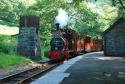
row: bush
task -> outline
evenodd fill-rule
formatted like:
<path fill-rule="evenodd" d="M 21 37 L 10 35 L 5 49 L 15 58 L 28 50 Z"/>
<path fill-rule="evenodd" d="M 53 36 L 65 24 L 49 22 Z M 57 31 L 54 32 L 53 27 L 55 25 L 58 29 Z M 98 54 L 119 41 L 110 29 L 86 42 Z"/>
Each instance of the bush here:
<path fill-rule="evenodd" d="M 8 45 L 4 44 L 0 44 L 1 45 L 0 48 L 0 52 L 4 53 L 8 53 L 7 54 L 11 51 L 11 46 L 7 44 Z"/>
<path fill-rule="evenodd" d="M 42 47 L 41 51 L 42 57 L 42 61 L 48 61 L 49 59 L 44 56 L 44 53 L 50 50 L 50 47 Z"/>
<path fill-rule="evenodd" d="M 0 53 L 4 53 L 9 54 L 10 53 L 14 53 L 16 49 L 16 42 L 17 44 L 16 40 L 17 42 L 16 37 L 6 36 L 2 36 L 4 35 L 0 36 Z"/>
<path fill-rule="evenodd" d="M 41 45 L 47 47 L 51 46 L 50 45 L 50 43 L 51 37 L 49 36 L 40 36 L 40 41 L 42 42 Z"/>

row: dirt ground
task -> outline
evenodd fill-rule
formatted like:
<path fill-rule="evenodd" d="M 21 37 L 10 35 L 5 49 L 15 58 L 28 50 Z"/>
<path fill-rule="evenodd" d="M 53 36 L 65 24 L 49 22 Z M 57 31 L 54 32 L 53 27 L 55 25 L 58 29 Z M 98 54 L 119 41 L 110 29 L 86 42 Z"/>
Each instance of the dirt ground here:
<path fill-rule="evenodd" d="M 0 69 L 0 78 L 2 78 L 9 75 L 20 72 L 24 70 L 26 70 L 33 67 L 37 66 L 39 64 L 33 63 L 35 62 L 31 62 L 27 63 L 24 63 L 12 66 L 4 69 Z"/>

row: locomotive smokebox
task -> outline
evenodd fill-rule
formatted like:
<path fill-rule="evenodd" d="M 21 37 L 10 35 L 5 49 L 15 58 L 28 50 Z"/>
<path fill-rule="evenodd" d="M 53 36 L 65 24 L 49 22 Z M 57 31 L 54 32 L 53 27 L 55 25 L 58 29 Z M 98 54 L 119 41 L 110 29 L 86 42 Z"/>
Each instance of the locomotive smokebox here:
<path fill-rule="evenodd" d="M 58 31 L 59 29 L 59 25 L 61 24 L 57 23 L 55 24 L 57 29 Z"/>

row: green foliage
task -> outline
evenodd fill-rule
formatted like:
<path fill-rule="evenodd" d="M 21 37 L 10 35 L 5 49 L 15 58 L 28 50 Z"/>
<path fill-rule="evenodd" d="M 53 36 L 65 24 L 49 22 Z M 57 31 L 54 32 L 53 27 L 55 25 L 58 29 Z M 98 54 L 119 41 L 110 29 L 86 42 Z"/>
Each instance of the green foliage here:
<path fill-rule="evenodd" d="M 76 4 L 78 5 L 72 5 L 72 8 L 74 8 L 72 11 L 70 7 L 69 11 L 71 12 L 71 17 L 72 21 L 73 21 L 75 22 L 71 22 L 71 23 L 70 26 L 74 28 L 72 29 L 74 29 L 79 32 L 81 32 L 79 33 L 83 36 L 93 36 L 91 37 L 101 36 L 102 31 L 103 32 L 101 28 L 101 25 L 103 25 L 103 23 L 99 23 L 98 20 L 98 14 L 93 12 L 90 8 L 89 9 L 87 5 L 89 5 L 84 1 L 79 1 L 79 4 L 77 1 Z M 72 15 L 73 10 L 77 13 L 73 13 Z M 73 26 L 71 26 L 73 24 L 75 25 Z M 75 2 L 73 3 L 75 4 Z"/>
<path fill-rule="evenodd" d="M 54 22 L 54 20 L 57 15 L 58 10 L 60 7 L 65 8 L 65 0 L 37 0 L 37 3 L 31 6 L 26 10 L 28 10 L 30 14 L 35 14 L 39 16 L 40 16 L 40 21 L 41 27 L 40 32 L 41 36 L 40 36 L 42 41 L 42 45 L 46 45 L 45 46 L 49 45 L 49 43 L 51 36 L 51 32 L 54 28 L 55 27 Z"/>
<path fill-rule="evenodd" d="M 10 12 L 11 12 L 13 7 L 12 6 L 10 0 L 1 0 L 0 3 L 0 15 L 1 17 L 0 18 L 7 20 L 8 20 L 7 17 L 8 17 Z"/>
<path fill-rule="evenodd" d="M 17 37 L 3 36 L 4 35 L 0 36 L 0 53 L 4 53 L 8 54 L 13 53 L 16 51 Z"/>
<path fill-rule="evenodd" d="M 68 0 L 1 0 L 0 3 L 0 19 L 1 19 L 12 22 L 13 23 L 17 25 L 18 25 L 19 21 L 19 16 L 22 15 L 36 15 L 40 17 L 40 22 L 41 26 L 40 31 L 40 38 L 42 42 L 42 46 L 48 46 L 51 36 L 51 32 L 54 28 L 55 27 L 54 22 L 54 20 L 57 15 L 58 9 L 61 8 L 65 9 L 67 11 L 69 15 L 71 20 L 69 24 L 69 27 L 79 32 L 80 32 L 80 34 L 88 36 L 96 36 L 101 37 L 101 33 L 112 24 L 109 22 L 113 22 L 116 17 L 117 17 L 117 13 L 112 10 L 111 10 L 106 7 L 114 7 L 119 9 L 120 10 L 118 15 L 120 16 L 121 12 L 122 10 L 123 12 L 123 8 L 121 8 L 121 6 L 119 2 L 119 0 L 105 0 L 100 2 L 101 4 L 106 5 L 111 5 L 109 6 L 102 6 L 102 5 L 96 9 L 97 8 L 90 9 L 88 6 L 89 3 L 91 3 L 95 5 L 97 5 L 97 2 L 101 0 L 73 0 L 73 2 L 69 4 L 69 3 L 65 2 Z M 99 10 L 102 9 L 104 13 L 105 14 L 100 15 L 96 12 L 93 12 L 93 10 Z M 123 3 L 125 2 L 123 1 L 122 1 Z"/>
<path fill-rule="evenodd" d="M 54 30 L 55 25 L 54 24 L 54 20 L 57 15 L 59 7 L 60 8 L 64 9 L 67 11 L 70 18 L 70 20 L 68 26 L 68 27 L 73 29 L 77 31 L 83 36 L 89 36 L 102 38 L 101 37 L 102 32 L 106 29 L 114 22 L 117 17 L 123 16 L 124 11 L 122 5 L 118 2 L 122 0 L 118 0 L 77 0 L 73 0 L 73 2 L 69 4 L 69 3 L 65 2 L 68 0 L 1 0 L 0 2 L 0 23 L 2 25 L 6 25 L 11 26 L 15 25 L 18 26 L 19 24 L 19 19 L 20 15 L 36 15 L 40 17 L 40 37 L 42 49 L 42 58 L 45 59 L 46 59 L 44 56 L 44 52 L 49 50 L 49 45 L 51 37 L 51 31 Z M 6 53 L 8 54 L 13 53 L 16 51 L 17 37 L 4 36 L 0 36 L 0 53 Z M 88 4 L 90 4 L 97 6 L 95 7 L 90 8 Z M 96 4 L 100 1 L 101 2 L 99 3 L 104 5 L 100 5 Z M 100 14 L 97 12 L 100 10 L 102 10 Z M 125 4 L 125 1 L 123 0 L 123 4 Z M 10 22 L 13 24 L 13 25 L 10 24 Z M 1 20 L 5 20 L 3 21 L 1 21 Z M 2 63 L 0 63 L 0 64 L 4 64 Z"/>
<path fill-rule="evenodd" d="M 12 55 L 0 54 L 0 68 L 7 68 L 8 66 L 12 66 L 18 64 L 26 62 L 29 62 L 30 60 L 20 56 L 14 55 Z"/>
<path fill-rule="evenodd" d="M 24 1 L 26 0 L 1 0 L 0 3 L 0 19 L 11 22 L 13 23 L 14 22 L 17 26 L 18 24 L 20 15 L 26 14 L 27 10 L 27 5 L 29 4 Z M 28 3 L 28 0 L 27 1 Z"/>
<path fill-rule="evenodd" d="M 42 42 L 42 46 L 47 47 L 51 44 L 50 43 L 51 37 L 46 35 L 47 36 L 42 36 L 41 34 L 40 39 Z"/>
<path fill-rule="evenodd" d="M 48 61 L 49 59 L 44 56 L 44 53 L 50 50 L 50 47 L 42 47 L 41 51 L 42 57 L 42 61 Z"/>
<path fill-rule="evenodd" d="M 11 27 L 15 26 L 15 25 L 9 22 L 2 20 L 0 20 L 0 25 L 5 25 L 10 27 L 13 26 Z"/>

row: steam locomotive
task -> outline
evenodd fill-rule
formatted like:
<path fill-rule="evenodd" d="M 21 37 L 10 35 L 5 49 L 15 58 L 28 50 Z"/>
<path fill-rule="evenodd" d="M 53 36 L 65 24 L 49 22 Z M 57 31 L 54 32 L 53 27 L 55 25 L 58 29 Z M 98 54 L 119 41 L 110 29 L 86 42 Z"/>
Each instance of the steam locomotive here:
<path fill-rule="evenodd" d="M 69 29 L 60 29 L 59 27 L 59 23 L 56 24 L 57 28 L 53 33 L 53 37 L 50 42 L 51 50 L 46 52 L 45 51 L 45 55 L 48 59 L 49 58 L 53 60 L 62 60 L 70 58 L 78 55 L 83 54 L 86 52 L 98 51 L 102 50 L 102 42 L 96 39 L 96 40 L 90 37 L 83 37 L 78 34 L 75 30 Z"/>

